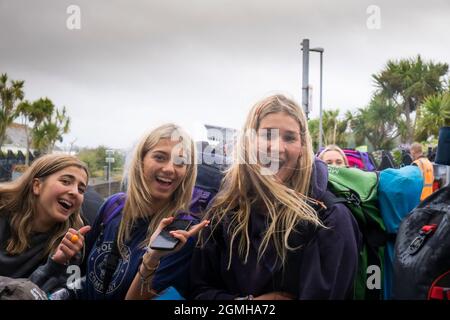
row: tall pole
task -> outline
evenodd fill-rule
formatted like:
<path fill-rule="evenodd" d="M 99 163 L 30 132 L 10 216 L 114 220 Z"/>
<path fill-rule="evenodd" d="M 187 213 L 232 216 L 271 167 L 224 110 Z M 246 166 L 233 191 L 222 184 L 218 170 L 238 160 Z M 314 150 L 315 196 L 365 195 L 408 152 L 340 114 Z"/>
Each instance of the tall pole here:
<path fill-rule="evenodd" d="M 114 162 L 113 152 L 115 151 L 111 150 L 106 150 L 106 156 L 107 156 L 105 160 L 108 164 L 107 171 L 108 192 L 109 195 L 111 195 L 111 163 Z"/>
<path fill-rule="evenodd" d="M 303 39 L 302 43 L 303 57 L 303 67 L 302 88 L 302 105 L 307 119 L 309 119 L 309 39 Z"/>
<path fill-rule="evenodd" d="M 111 172 L 111 163 L 112 162 L 108 161 L 108 194 L 110 197 L 111 193 L 111 176 L 110 178 Z"/>
<path fill-rule="evenodd" d="M 322 147 L 323 131 L 322 112 L 322 104 L 323 92 L 322 88 L 323 80 L 323 54 L 324 50 L 321 50 L 320 53 L 320 107 L 319 126 L 319 149 L 320 151 Z"/>

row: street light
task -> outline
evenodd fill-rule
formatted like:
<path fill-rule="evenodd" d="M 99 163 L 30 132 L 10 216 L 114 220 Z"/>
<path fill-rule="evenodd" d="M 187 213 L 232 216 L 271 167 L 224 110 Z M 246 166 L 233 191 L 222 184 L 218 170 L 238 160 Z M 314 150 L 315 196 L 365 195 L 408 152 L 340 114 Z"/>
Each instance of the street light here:
<path fill-rule="evenodd" d="M 323 55 L 324 49 L 319 47 L 317 48 L 313 48 L 309 50 L 315 52 L 320 52 L 320 99 L 319 128 L 319 150 L 321 150 L 322 146 L 323 127 L 322 124 L 322 98 L 323 94 L 322 93 L 323 73 Z"/>
<path fill-rule="evenodd" d="M 302 43 L 303 59 L 303 85 L 302 89 L 303 93 L 303 107 L 304 107 L 307 119 L 309 119 L 308 114 L 309 116 L 309 105 L 308 101 L 309 95 L 309 51 L 318 52 L 320 53 L 320 105 L 319 128 L 319 151 L 322 147 L 322 138 L 323 134 L 322 117 L 322 99 L 323 93 L 322 95 L 323 71 L 323 55 L 324 49 L 319 47 L 310 49 L 309 46 L 309 39 L 303 39 Z"/>

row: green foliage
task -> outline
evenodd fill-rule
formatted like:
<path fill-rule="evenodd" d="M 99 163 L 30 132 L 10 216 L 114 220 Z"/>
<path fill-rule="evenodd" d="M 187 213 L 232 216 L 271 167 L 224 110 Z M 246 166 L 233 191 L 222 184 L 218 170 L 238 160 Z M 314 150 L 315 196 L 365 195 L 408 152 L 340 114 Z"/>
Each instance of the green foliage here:
<path fill-rule="evenodd" d="M 346 146 L 347 137 L 345 132 L 347 128 L 347 123 L 348 123 L 346 119 L 339 119 L 339 112 L 340 114 L 339 108 L 335 110 L 325 110 L 323 113 L 323 136 L 324 146 L 328 145 L 333 144 L 341 146 Z"/>
<path fill-rule="evenodd" d="M 57 141 L 62 142 L 62 136 L 69 132 L 70 122 L 70 117 L 67 115 L 65 106 L 60 110 L 56 108 L 51 100 L 47 98 L 41 98 L 30 105 L 24 105 L 22 113 L 29 118 L 28 119 L 34 123 L 31 135 L 32 137 L 32 143 L 33 147 L 43 153 L 47 153 L 52 151 Z"/>
<path fill-rule="evenodd" d="M 68 133 L 70 125 L 70 119 L 66 112 L 66 108 L 64 107 L 60 110 L 56 108 L 51 100 L 47 98 L 41 98 L 31 103 L 26 100 L 19 104 L 16 109 L 16 116 L 22 116 L 25 120 L 27 129 L 30 122 L 32 126 L 32 129 L 30 133 L 26 132 L 27 136 L 27 148 L 31 145 L 41 153 L 47 153 L 52 151 L 56 142 L 62 142 L 62 138 L 63 134 Z"/>
<path fill-rule="evenodd" d="M 310 119 L 312 120 L 308 120 L 308 127 L 312 141 L 313 146 L 313 150 L 318 150 L 319 142 L 319 119 Z"/>
<path fill-rule="evenodd" d="M 389 61 L 384 69 L 380 73 L 372 75 L 374 81 L 377 88 L 377 93 L 392 101 L 398 112 L 404 115 L 406 130 L 401 130 L 403 141 L 410 143 L 413 141 L 416 124 L 416 120 L 420 118 L 420 106 L 427 96 L 439 93 L 443 91 L 445 85 L 443 77 L 448 73 L 448 64 L 442 63 L 424 62 L 419 54 L 415 59 L 404 59 L 397 61 Z M 416 117 L 413 124 L 410 114 L 416 111 Z"/>
<path fill-rule="evenodd" d="M 106 152 L 107 148 L 104 146 L 100 146 L 96 148 L 85 148 L 80 151 L 77 156 L 80 160 L 84 161 L 88 166 L 90 173 L 91 177 L 102 177 L 104 172 L 104 167 L 108 165 L 105 160 L 107 156 Z M 115 159 L 114 163 L 111 163 L 111 168 L 112 172 L 121 173 L 124 163 L 124 154 L 119 151 L 115 150 L 111 157 Z"/>
<path fill-rule="evenodd" d="M 387 99 L 382 95 L 375 95 L 367 107 L 358 109 L 358 110 L 352 117 L 350 121 L 350 126 L 355 135 L 355 140 L 357 145 L 363 145 L 366 138 L 375 150 L 386 149 L 384 150 L 389 150 L 393 147 L 395 138 L 399 135 L 398 130 L 398 115 L 397 111 L 389 99 Z"/>
<path fill-rule="evenodd" d="M 429 139 L 434 137 L 438 137 L 438 133 L 440 128 L 444 126 L 450 126 L 450 91 L 440 94 L 430 96 L 426 98 L 421 108 L 421 115 L 417 122 L 416 139 L 418 141 L 425 141 Z"/>
<path fill-rule="evenodd" d="M 335 110 L 324 110 L 322 116 L 323 142 L 323 146 L 331 144 L 336 144 L 342 147 L 346 147 L 349 137 L 346 132 L 348 121 L 347 115 L 342 119 L 339 114 L 340 113 L 339 108 Z M 316 118 L 308 121 L 308 126 L 312 140 L 314 150 L 318 150 L 319 140 L 319 122 L 320 120 Z"/>
<path fill-rule="evenodd" d="M 24 97 L 24 93 L 23 89 L 24 81 L 18 81 L 10 80 L 8 86 L 8 77 L 6 73 L 0 75 L 0 148 L 4 143 L 6 134 L 6 130 L 9 125 L 18 117 L 18 113 L 17 109 L 20 102 Z"/>
<path fill-rule="evenodd" d="M 399 168 L 402 163 L 402 151 L 398 148 L 397 148 L 392 151 L 392 157 L 394 161 L 395 166 Z"/>

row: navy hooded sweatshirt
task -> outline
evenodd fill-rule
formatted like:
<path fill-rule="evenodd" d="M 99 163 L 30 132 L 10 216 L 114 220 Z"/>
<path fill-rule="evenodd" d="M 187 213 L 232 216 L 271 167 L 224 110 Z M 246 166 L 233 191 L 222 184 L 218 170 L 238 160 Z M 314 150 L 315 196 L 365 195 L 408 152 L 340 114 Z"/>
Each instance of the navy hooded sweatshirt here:
<path fill-rule="evenodd" d="M 113 243 L 117 236 L 122 217 L 122 211 L 111 219 L 105 226 L 103 231 L 100 231 L 103 213 L 109 202 L 114 201 L 113 195 L 102 206 L 92 229 L 88 234 L 86 245 L 88 254 L 86 264 L 87 264 L 86 281 L 78 297 L 82 299 L 93 300 L 123 300 L 137 273 L 145 251 L 142 244 L 147 235 L 149 221 L 141 218 L 136 222 L 131 232 L 131 238 L 124 243 L 126 254 L 124 259 L 120 257 L 105 295 L 103 290 L 107 257 L 111 252 Z M 194 238 L 189 238 L 186 244 L 180 250 L 162 257 L 152 282 L 152 289 L 158 292 L 172 286 L 182 295 L 187 295 L 186 291 L 189 286 L 189 265 L 195 243 Z M 187 214 L 178 217 L 180 218 L 193 221 L 195 225 L 199 221 Z M 121 203 L 125 203 L 125 198 L 121 198 Z"/>
<path fill-rule="evenodd" d="M 327 229 L 313 226 L 302 222 L 295 228 L 301 232 L 292 232 L 289 239 L 289 245 L 301 248 L 288 252 L 287 259 L 284 269 L 276 258 L 275 246 L 271 243 L 259 263 L 257 257 L 259 247 L 268 224 L 263 210 L 252 209 L 249 225 L 250 251 L 246 265 L 238 254 L 237 246 L 238 240 L 235 241 L 231 266 L 228 271 L 230 236 L 227 232 L 228 223 L 221 221 L 204 247 L 195 249 L 191 264 L 191 293 L 193 298 L 202 300 L 217 299 L 225 300 L 248 295 L 258 296 L 267 293 L 279 291 L 290 293 L 298 299 L 344 299 L 352 297 L 352 288 L 358 265 L 358 255 L 361 239 L 357 223 L 345 205 L 339 203 L 317 213 Z M 328 179 L 328 172 L 326 164 L 316 158 L 311 181 L 312 198 L 320 200 L 326 191 Z M 203 233 L 204 241 L 211 235 L 211 229 Z"/>

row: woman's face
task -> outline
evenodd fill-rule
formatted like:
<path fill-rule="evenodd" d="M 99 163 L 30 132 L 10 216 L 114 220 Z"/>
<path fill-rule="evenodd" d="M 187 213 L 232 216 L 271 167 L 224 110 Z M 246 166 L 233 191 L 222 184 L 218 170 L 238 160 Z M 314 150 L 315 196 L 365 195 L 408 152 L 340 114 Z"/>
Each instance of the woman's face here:
<path fill-rule="evenodd" d="M 70 166 L 41 179 L 36 178 L 33 182 L 33 192 L 37 199 L 37 215 L 42 227 L 49 227 L 54 224 L 64 222 L 75 212 L 80 209 L 82 203 L 84 198 L 84 193 L 87 187 L 88 178 L 86 172 L 81 168 L 74 166 Z"/>
<path fill-rule="evenodd" d="M 325 152 L 322 157 L 322 160 L 328 164 L 329 165 L 341 167 L 345 167 L 345 161 L 342 156 L 338 151 L 331 150 L 326 152 Z"/>
<path fill-rule="evenodd" d="M 282 183 L 288 182 L 298 165 L 299 158 L 301 157 L 301 148 L 302 148 L 300 132 L 300 127 L 298 123 L 294 118 L 283 112 L 271 113 L 267 115 L 261 120 L 257 135 L 258 158 L 261 165 L 270 169 Z"/>
<path fill-rule="evenodd" d="M 163 204 L 168 200 L 183 180 L 186 175 L 187 169 L 187 160 L 183 155 L 183 149 L 178 147 L 180 142 L 167 139 L 161 139 L 155 147 L 146 153 L 143 160 L 143 170 L 145 178 L 149 186 L 151 195 L 155 200 L 162 201 Z"/>

